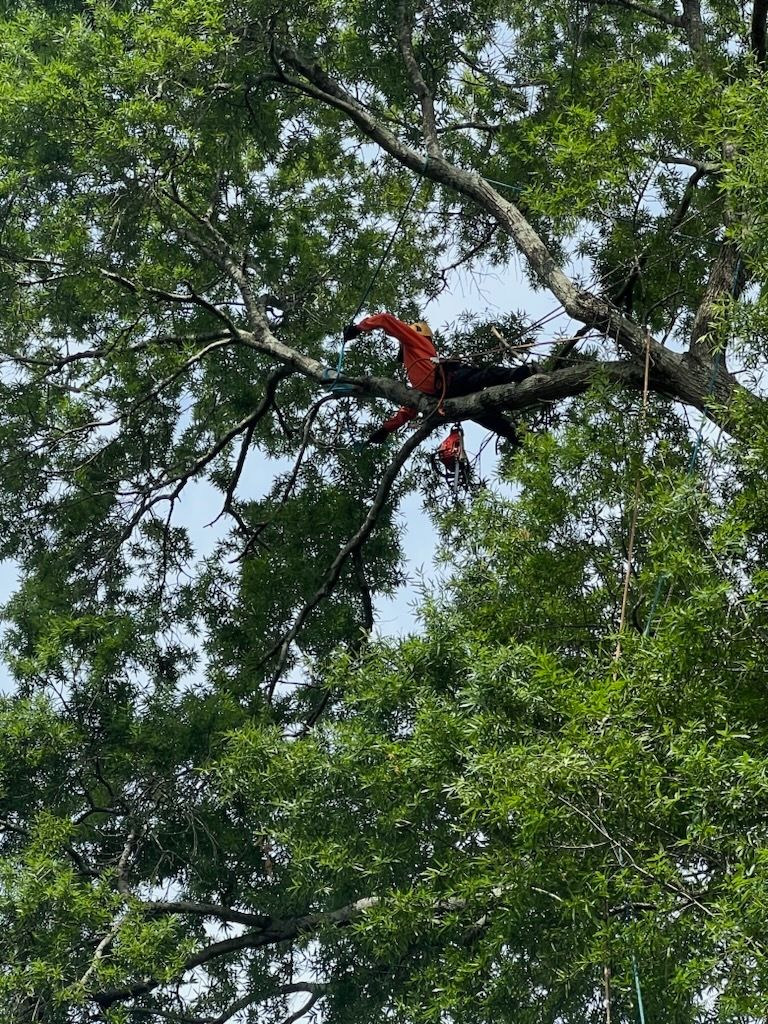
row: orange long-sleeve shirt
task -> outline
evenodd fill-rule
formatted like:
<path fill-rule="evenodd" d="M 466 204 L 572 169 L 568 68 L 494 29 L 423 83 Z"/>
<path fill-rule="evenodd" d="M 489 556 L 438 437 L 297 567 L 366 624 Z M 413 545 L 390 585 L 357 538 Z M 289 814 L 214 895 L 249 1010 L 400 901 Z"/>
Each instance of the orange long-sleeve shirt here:
<path fill-rule="evenodd" d="M 413 388 L 430 395 L 438 393 L 436 383 L 437 352 L 431 340 L 415 330 L 408 324 L 389 313 L 381 313 L 363 319 L 357 326 L 364 332 L 381 329 L 401 343 L 403 354 L 403 363 L 409 383 Z M 416 409 L 411 406 L 402 406 L 397 413 L 382 424 L 382 429 L 392 433 L 416 415 Z"/>

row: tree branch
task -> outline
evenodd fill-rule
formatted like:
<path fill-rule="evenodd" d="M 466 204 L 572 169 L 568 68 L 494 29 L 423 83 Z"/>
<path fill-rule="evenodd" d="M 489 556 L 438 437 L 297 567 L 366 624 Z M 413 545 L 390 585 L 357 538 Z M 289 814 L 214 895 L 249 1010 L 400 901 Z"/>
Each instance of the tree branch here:
<path fill-rule="evenodd" d="M 700 0 L 682 0 L 683 15 L 680 19 L 690 47 L 692 51 L 699 53 L 703 50 L 706 40 L 706 34 L 701 12 Z"/>
<path fill-rule="evenodd" d="M 229 481 L 222 510 L 213 522 L 215 522 L 226 513 L 232 514 L 234 497 L 245 463 L 255 429 L 260 420 L 270 407 L 274 405 L 277 386 L 292 373 L 290 368 L 282 366 L 269 375 L 262 398 L 245 430 L 236 464 Z"/>
<path fill-rule="evenodd" d="M 221 921 L 244 924 L 254 928 L 267 929 L 273 919 L 264 915 L 259 915 L 214 904 L 210 904 L 191 901 L 151 901 L 138 904 L 141 910 L 152 915 L 188 915 L 207 918 L 214 918 Z"/>
<path fill-rule="evenodd" d="M 754 0 L 752 11 L 750 40 L 752 49 L 759 64 L 766 65 L 766 22 L 768 15 L 768 0 Z"/>
<path fill-rule="evenodd" d="M 744 275 L 736 246 L 731 241 L 725 241 L 712 266 L 705 291 L 696 313 L 691 331 L 690 357 L 700 361 L 711 360 L 718 348 L 718 338 L 714 336 L 713 329 L 717 306 L 728 296 L 735 298 L 740 294 L 744 281 Z"/>
<path fill-rule="evenodd" d="M 679 29 L 684 28 L 684 22 L 682 17 L 668 14 L 660 10 L 634 0 L 588 0 L 593 4 L 603 6 L 612 6 L 635 12 L 673 28 Z"/>
<path fill-rule="evenodd" d="M 229 954 L 276 944 L 316 933 L 326 926 L 345 928 L 361 919 L 365 912 L 380 903 L 378 897 L 365 897 L 334 911 L 311 914 L 285 920 L 265 918 L 262 925 L 241 935 L 209 944 L 187 959 L 177 972 L 177 977 L 181 978 L 191 970 Z M 152 976 L 130 984 L 91 993 L 90 997 L 96 1004 L 105 1009 L 115 1004 L 147 994 L 163 983 Z"/>
<path fill-rule="evenodd" d="M 350 540 L 344 545 L 328 569 L 320 586 L 299 612 L 293 624 L 282 640 L 271 649 L 264 660 L 268 660 L 277 655 L 277 662 L 268 689 L 268 698 L 271 699 L 289 655 L 290 647 L 309 615 L 320 602 L 331 593 L 349 556 L 363 545 L 372 531 L 402 467 L 415 449 L 440 423 L 430 417 L 418 427 L 403 445 L 382 476 L 379 487 L 364 522 Z"/>
<path fill-rule="evenodd" d="M 370 633 L 373 628 L 374 622 L 374 617 L 372 600 L 370 587 L 365 574 L 365 566 L 361 548 L 355 548 L 352 553 L 352 557 L 354 565 L 357 582 L 360 590 L 362 609 L 362 624 L 366 633 Z"/>
<path fill-rule="evenodd" d="M 398 35 L 400 47 L 406 69 L 421 107 L 422 115 L 423 134 L 427 152 L 430 159 L 439 159 L 442 154 L 437 132 L 433 95 L 424 79 L 413 52 L 412 35 L 412 25 L 407 0 L 401 0 L 398 6 Z"/>

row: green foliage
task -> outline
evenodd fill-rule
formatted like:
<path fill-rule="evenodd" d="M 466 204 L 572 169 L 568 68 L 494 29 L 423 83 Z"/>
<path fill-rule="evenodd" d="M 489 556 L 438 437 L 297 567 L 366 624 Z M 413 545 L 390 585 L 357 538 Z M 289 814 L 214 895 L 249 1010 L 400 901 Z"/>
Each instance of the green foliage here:
<path fill-rule="evenodd" d="M 268 0 L 21 0 L 1 6 L 0 57 L 0 556 L 18 566 L 19 583 L 5 608 L 4 651 L 15 685 L 0 703 L 0 1017 L 18 1023 L 292 1021 L 308 992 L 328 1022 L 602 1022 L 605 977 L 616 1022 L 636 1019 L 635 963 L 649 1021 L 747 1024 L 768 1014 L 765 685 L 768 593 L 768 432 L 761 404 L 747 398 L 726 413 L 735 437 L 718 446 L 707 427 L 698 462 L 684 409 L 656 396 L 642 413 L 639 400 L 599 377 L 587 394 L 560 404 L 550 430 L 528 429 L 523 451 L 500 460 L 506 496 L 489 489 L 446 513 L 426 497 L 443 549 L 444 584 L 422 599 L 420 631 L 395 641 L 369 632 L 370 604 L 404 580 L 399 501 L 423 487 L 419 466 L 401 473 L 367 540 L 325 595 L 329 569 L 375 502 L 390 455 L 352 448 L 385 408 L 357 395 L 325 400 L 301 372 L 271 379 L 276 363 L 249 340 L 252 299 L 278 343 L 329 366 L 410 196 L 414 198 L 368 300 L 369 308 L 425 317 L 458 268 L 507 268 L 517 254 L 492 217 L 446 187 L 422 180 L 364 138 L 342 111 L 292 83 L 285 47 L 316 62 L 421 157 L 424 143 L 413 83 L 400 56 L 399 4 L 391 0 L 276 4 Z M 579 256 L 593 287 L 677 349 L 684 344 L 723 241 L 737 245 L 747 293 L 714 302 L 710 330 L 759 390 L 766 354 L 766 72 L 749 48 L 742 9 L 728 0 L 709 4 L 700 46 L 673 6 L 473 1 L 411 9 L 414 55 L 434 99 L 446 161 L 497 182 L 559 257 Z M 438 332 L 442 352 L 504 362 L 486 315 L 471 311 Z M 345 353 L 349 375 L 393 376 L 393 349 L 368 336 Z M 505 308 L 494 322 L 514 342 L 538 336 L 524 310 Z M 630 523 L 636 523 L 625 629 L 619 633 Z M 274 668 L 289 627 L 320 595 L 295 643 Z M 217 521 L 202 544 L 187 525 L 194 516 Z M 568 365 L 607 355 L 603 339 Z"/>

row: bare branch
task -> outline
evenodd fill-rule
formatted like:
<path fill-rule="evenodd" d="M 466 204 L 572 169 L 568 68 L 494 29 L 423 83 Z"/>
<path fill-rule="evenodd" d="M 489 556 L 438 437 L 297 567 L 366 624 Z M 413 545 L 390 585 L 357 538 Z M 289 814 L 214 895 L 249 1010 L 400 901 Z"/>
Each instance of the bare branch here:
<path fill-rule="evenodd" d="M 442 153 L 437 133 L 433 95 L 424 79 L 414 54 L 412 40 L 412 23 L 407 0 L 401 0 L 398 6 L 399 43 L 406 69 L 421 107 L 424 140 L 429 158 L 436 159 L 441 157 Z"/>
<path fill-rule="evenodd" d="M 289 1024 L 305 1015 L 328 990 L 329 986 L 323 983 L 303 982 L 281 984 L 275 995 L 287 995 L 302 992 L 309 993 L 309 998 L 299 1009 L 284 1019 L 283 1024 Z M 272 997 L 263 995 L 255 996 L 248 994 L 234 1002 L 219 1016 L 209 1019 L 205 1024 L 226 1024 L 235 1014 L 256 1002 L 263 1002 Z"/>
<path fill-rule="evenodd" d="M 489 124 L 485 122 L 473 121 L 465 121 L 461 122 L 457 122 L 441 127 L 436 128 L 437 133 L 445 133 L 453 131 L 466 130 L 475 130 L 493 134 L 501 130 L 504 125 L 498 124 Z"/>
<path fill-rule="evenodd" d="M 193 969 L 232 953 L 259 948 L 298 938 L 303 935 L 311 935 L 328 926 L 345 928 L 361 919 L 365 912 L 380 903 L 377 897 L 366 897 L 333 911 L 311 914 L 284 920 L 267 918 L 264 925 L 240 935 L 209 944 L 187 959 L 176 974 L 179 979 Z M 148 977 L 134 983 L 92 993 L 90 998 L 103 1008 L 147 994 L 155 989 L 162 983 L 159 979 Z"/>
<path fill-rule="evenodd" d="M 160 190 L 160 194 L 186 213 L 188 217 L 205 230 L 218 248 L 211 246 L 196 232 L 188 228 L 179 227 L 181 234 L 186 237 L 209 259 L 224 272 L 237 286 L 242 296 L 252 329 L 256 330 L 266 325 L 264 314 L 245 274 L 242 269 L 242 265 L 245 261 L 245 253 L 235 253 L 227 240 L 215 226 L 210 217 L 198 213 L 183 200 L 175 188 Z M 225 316 L 219 309 L 219 315 Z"/>
<path fill-rule="evenodd" d="M 207 918 L 214 918 L 221 921 L 243 924 L 256 928 L 268 928 L 272 919 L 268 916 L 255 914 L 218 905 L 188 901 L 152 901 L 139 903 L 140 908 L 147 913 L 153 915 L 188 915 Z"/>
<path fill-rule="evenodd" d="M 111 927 L 98 944 L 94 952 L 91 963 L 80 979 L 79 984 L 85 986 L 97 969 L 99 963 L 118 934 L 122 923 L 120 919 L 113 923 Z"/>
<path fill-rule="evenodd" d="M 265 413 L 269 403 L 262 400 L 259 407 L 218 438 L 213 445 L 189 466 L 175 474 L 166 476 L 150 485 L 143 493 L 143 498 L 121 533 L 119 543 L 124 542 L 131 534 L 143 517 L 156 505 L 164 501 L 175 502 L 188 482 L 196 476 L 212 462 L 231 442 L 235 438 L 257 423 Z M 154 493 L 173 484 L 176 485 L 170 493 Z"/>
<path fill-rule="evenodd" d="M 267 380 L 264 394 L 245 430 L 237 461 L 228 485 L 222 510 L 213 522 L 217 521 L 223 514 L 232 512 L 235 492 L 242 474 L 254 432 L 259 421 L 274 404 L 276 391 L 279 383 L 291 375 L 292 370 L 284 366 L 279 368 L 270 375 Z"/>
<path fill-rule="evenodd" d="M 635 264 L 628 276 L 621 286 L 612 296 L 612 301 L 617 305 L 624 304 L 626 309 L 630 311 L 632 304 L 632 297 L 635 285 L 642 276 L 646 266 L 651 245 L 649 244 L 635 259 Z M 711 171 L 700 165 L 689 178 L 678 206 L 669 222 L 669 229 L 672 233 L 678 229 L 684 220 L 697 189 L 699 182 Z M 694 162 L 681 160 L 675 162 L 694 166 Z"/>
<path fill-rule="evenodd" d="M 634 0 L 589 0 L 590 3 L 602 6 L 612 6 L 635 12 L 673 28 L 680 29 L 684 28 L 684 19 L 680 16 L 670 15 L 665 12 Z"/>
<path fill-rule="evenodd" d="M 283 1022 L 283 1024 L 293 1024 L 307 1013 L 313 1007 L 320 997 L 319 994 L 312 993 L 309 997 L 307 1001 L 294 1012 L 290 1014 Z"/>
<path fill-rule="evenodd" d="M 139 835 L 138 831 L 134 828 L 129 833 L 117 863 L 116 874 L 116 882 L 118 890 L 122 895 L 127 896 L 130 891 L 127 880 L 128 866 L 131 856 L 136 846 Z"/>
<path fill-rule="evenodd" d="M 691 167 L 703 174 L 718 174 L 721 170 L 720 165 L 706 161 L 702 161 L 687 157 L 671 154 L 664 153 L 657 157 L 659 163 L 687 166 Z"/>

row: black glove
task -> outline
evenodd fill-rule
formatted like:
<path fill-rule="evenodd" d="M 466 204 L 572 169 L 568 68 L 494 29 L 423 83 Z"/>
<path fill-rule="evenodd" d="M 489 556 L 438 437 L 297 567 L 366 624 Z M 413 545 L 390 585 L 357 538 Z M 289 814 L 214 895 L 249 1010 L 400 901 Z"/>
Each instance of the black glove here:
<path fill-rule="evenodd" d="M 389 431 L 381 427 L 369 435 L 366 443 L 373 444 L 381 444 L 385 442 L 389 435 Z"/>
<path fill-rule="evenodd" d="M 360 328 L 356 324 L 350 323 L 343 329 L 343 339 L 345 343 L 353 340 L 359 336 L 362 333 Z"/>

